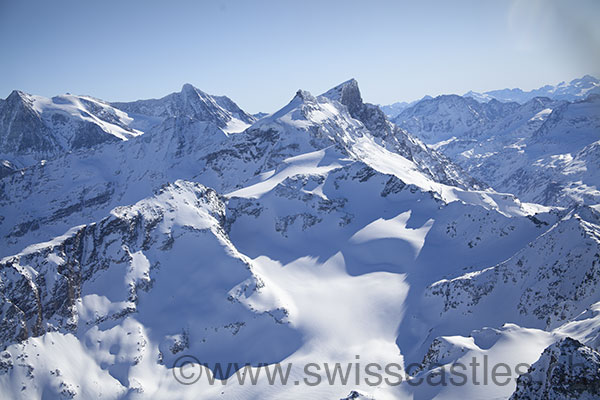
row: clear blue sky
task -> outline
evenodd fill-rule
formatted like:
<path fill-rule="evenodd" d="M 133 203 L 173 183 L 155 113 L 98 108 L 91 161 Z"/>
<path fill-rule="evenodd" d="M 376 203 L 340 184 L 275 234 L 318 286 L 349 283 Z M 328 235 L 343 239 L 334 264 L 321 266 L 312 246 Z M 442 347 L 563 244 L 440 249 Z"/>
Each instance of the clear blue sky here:
<path fill-rule="evenodd" d="M 5 97 L 14 89 L 47 96 L 64 93 L 87 94 L 110 101 L 120 101 L 157 97 L 179 90 L 186 81 L 209 93 L 227 95 L 248 111 L 273 111 L 287 103 L 299 87 L 317 94 L 352 77 L 356 78 L 367 101 L 386 104 L 401 100 L 414 100 L 426 94 L 463 93 L 471 89 L 480 91 L 509 87 L 533 88 L 590 74 L 600 76 L 600 1 L 549 1 L 527 0 L 501 1 L 330 1 L 326 0 L 232 1 L 156 1 L 142 0 L 62 1 L 0 0 L 0 96 Z"/>

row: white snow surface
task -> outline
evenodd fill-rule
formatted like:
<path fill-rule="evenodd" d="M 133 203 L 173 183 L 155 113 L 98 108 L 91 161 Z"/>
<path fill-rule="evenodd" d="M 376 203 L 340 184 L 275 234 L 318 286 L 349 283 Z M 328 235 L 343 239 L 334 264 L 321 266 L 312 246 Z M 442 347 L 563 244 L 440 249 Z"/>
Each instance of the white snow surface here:
<path fill-rule="evenodd" d="M 516 388 L 519 364 L 534 364 L 546 348 L 568 336 L 596 349 L 600 344 L 600 295 L 596 290 L 599 280 L 600 216 L 598 204 L 561 207 L 523 202 L 516 195 L 473 186 L 469 176 L 434 150 L 391 124 L 377 125 L 378 115 L 361 101 L 346 107 L 342 94 L 358 88 L 353 79 L 318 97 L 300 90 L 286 107 L 254 123 L 227 98 L 210 96 L 188 85 L 169 98 L 108 106 L 125 126 L 153 125 L 141 135 L 72 152 L 2 178 L 0 204 L 0 289 L 1 312 L 0 392 L 8 398 L 201 399 L 404 399 L 509 398 Z M 478 384 L 469 379 L 464 385 L 411 384 L 434 378 L 457 362 L 468 364 L 473 357 L 493 365 L 503 362 L 510 370 L 508 385 Z M 364 370 L 357 381 L 353 373 L 371 363 L 401 367 L 403 384 L 366 384 Z M 575 156 L 551 157 L 552 168 L 564 168 L 572 174 L 598 175 L 585 161 L 594 158 L 598 141 Z M 354 367 L 350 381 L 306 385 L 306 365 L 318 365 L 324 381 L 326 366 Z M 216 362 L 248 364 L 247 374 L 262 371 L 255 384 L 239 384 L 233 371 L 210 385 L 209 379 L 222 377 L 214 366 Z M 174 363 L 186 354 L 209 366 L 186 365 L 186 371 L 203 371 L 198 381 L 188 385 L 178 383 Z M 262 365 L 291 365 L 288 383 L 270 384 Z M 80 97 L 66 97 L 62 111 L 75 112 Z M 550 120 L 556 110 L 533 113 L 535 124 Z M 590 125 L 572 123 L 576 138 Z M 419 366 L 413 376 L 403 371 L 412 364 Z M 575 107 L 573 121 L 588 112 Z M 45 100 L 38 101 L 35 109 L 44 114 Z M 453 144 L 450 135 L 439 149 Z"/>

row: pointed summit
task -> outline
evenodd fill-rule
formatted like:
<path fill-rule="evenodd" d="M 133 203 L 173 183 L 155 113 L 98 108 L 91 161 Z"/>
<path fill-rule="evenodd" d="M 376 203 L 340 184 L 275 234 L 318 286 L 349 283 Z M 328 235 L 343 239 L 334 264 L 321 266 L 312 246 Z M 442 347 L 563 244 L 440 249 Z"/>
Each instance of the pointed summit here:
<path fill-rule="evenodd" d="M 358 85 L 358 83 L 355 79 L 351 79 L 344 82 L 331 89 L 322 95 L 323 96 L 328 98 L 339 102 L 347 106 L 351 112 L 356 109 L 362 106 L 363 102 Z"/>
<path fill-rule="evenodd" d="M 186 84 L 183 84 L 181 91 L 182 92 L 190 91 L 195 89 L 194 86 L 189 83 L 184 83 Z"/>
<path fill-rule="evenodd" d="M 161 122 L 168 118 L 189 118 L 194 120 L 213 123 L 229 132 L 235 132 L 254 122 L 255 118 L 244 112 L 230 99 L 224 96 L 212 96 L 188 83 L 185 83 L 179 92 L 175 92 L 158 99 L 139 100 L 127 103 L 112 103 L 112 106 L 128 113 L 153 117 Z"/>
<path fill-rule="evenodd" d="M 189 83 L 186 83 L 182 86 L 181 93 L 187 94 L 192 93 L 197 93 L 198 91 L 198 89 L 193 86 L 193 85 Z"/>
<path fill-rule="evenodd" d="M 347 107 L 348 111 L 352 117 L 360 121 L 376 136 L 384 136 L 390 133 L 390 128 L 384 113 L 375 105 L 364 103 L 358 86 L 358 82 L 354 79 L 351 79 L 342 83 L 326 92 L 322 96 L 339 102 Z"/>
<path fill-rule="evenodd" d="M 25 93 L 19 90 L 13 90 L 6 99 L 5 101 L 9 104 L 14 104 L 17 102 L 24 102 L 28 95 Z"/>
<path fill-rule="evenodd" d="M 293 100 L 292 101 L 296 100 L 294 99 L 299 99 L 303 101 L 314 101 L 315 99 L 313 95 L 309 92 L 305 90 L 299 89 L 296 93 Z"/>
<path fill-rule="evenodd" d="M 185 98 L 201 98 L 206 99 L 210 97 L 208 94 L 188 83 L 185 83 L 182 87 L 181 91 L 179 93 Z"/>

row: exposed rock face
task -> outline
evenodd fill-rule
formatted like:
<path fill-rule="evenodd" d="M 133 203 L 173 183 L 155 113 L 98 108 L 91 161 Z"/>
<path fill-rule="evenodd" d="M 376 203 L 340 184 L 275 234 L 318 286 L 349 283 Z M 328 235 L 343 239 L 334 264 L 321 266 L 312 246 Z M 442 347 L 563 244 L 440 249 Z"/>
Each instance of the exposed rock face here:
<path fill-rule="evenodd" d="M 390 123 L 381 109 L 375 105 L 363 102 L 356 80 L 352 79 L 332 89 L 322 95 L 332 100 L 338 101 L 347 107 L 348 111 L 352 117 L 362 122 L 365 126 L 375 137 L 383 139 L 386 146 L 417 164 L 426 173 L 437 181 L 450 185 L 478 189 L 487 188 L 487 184 L 472 178 L 464 171 L 451 162 L 445 156 L 426 146 L 408 132 Z"/>
<path fill-rule="evenodd" d="M 177 118 L 211 123 L 228 132 L 239 132 L 257 120 L 242 110 L 230 99 L 224 96 L 211 96 L 186 83 L 181 91 L 156 100 L 142 100 L 130 103 L 117 103 L 111 104 L 86 96 L 62 95 L 51 99 L 31 95 L 18 91 L 13 91 L 6 100 L 0 101 L 0 159 L 5 159 L 19 167 L 26 167 L 43 160 L 51 159 L 79 149 L 87 149 L 106 143 L 131 139 L 155 128 L 168 119 Z M 3 167 L 0 176 L 7 174 Z"/>
<path fill-rule="evenodd" d="M 32 108 L 32 103 L 24 93 L 15 90 L 0 105 L 0 151 L 5 154 L 20 154 L 34 152 L 51 155 L 56 151 L 59 145 L 50 133 L 48 127 L 44 124 L 39 116 Z"/>
<path fill-rule="evenodd" d="M 12 343 L 38 336 L 50 331 L 75 332 L 79 323 L 78 304 L 82 296 L 82 286 L 94 278 L 97 273 L 114 268 L 126 268 L 134 263 L 135 253 L 156 247 L 166 250 L 173 246 L 175 233 L 170 230 L 158 232 L 159 224 L 167 224 L 166 218 L 179 212 L 177 195 L 195 203 L 189 205 L 198 216 L 209 218 L 215 223 L 206 227 L 227 241 L 221 227 L 224 223 L 224 207 L 215 192 L 200 185 L 183 182 L 177 182 L 162 189 L 157 195 L 157 201 L 143 201 L 134 206 L 115 209 L 110 217 L 105 218 L 99 222 L 74 228 L 64 235 L 49 242 L 29 247 L 20 254 L 0 260 L 0 283 L 3 307 L 0 316 L 4 322 L 0 331 L 0 342 L 3 348 Z M 97 316 L 98 320 L 120 318 L 136 310 L 138 291 L 148 291 L 152 286 L 151 270 L 147 270 L 129 282 L 127 298 L 120 308 L 109 315 Z"/>
<path fill-rule="evenodd" d="M 595 209 L 584 206 L 571 212 L 549 230 L 511 258 L 501 264 L 455 278 L 436 282 L 428 288 L 426 295 L 441 301 L 442 307 L 440 313 L 467 315 L 475 312 L 480 307 L 485 308 L 490 301 L 502 299 L 503 307 L 491 319 L 498 321 L 513 315 L 513 321 L 522 321 L 524 325 L 534 324 L 545 328 L 553 327 L 576 316 L 586 309 L 578 300 L 585 297 L 592 302 L 600 301 L 600 293 L 597 289 L 600 281 L 600 215 Z"/>
<path fill-rule="evenodd" d="M 410 380 L 434 376 L 461 358 L 485 354 L 512 367 L 523 360 L 531 365 L 548 345 L 568 335 L 591 347 L 597 342 L 600 313 L 600 216 L 596 205 L 562 209 L 520 202 L 514 195 L 486 189 L 442 155 L 388 121 L 380 110 L 363 102 L 357 83 L 351 80 L 318 97 L 300 90 L 284 108 L 233 134 L 230 126 L 250 120 L 227 98 L 207 95 L 188 85 L 166 98 L 112 106 L 89 98 L 63 97 L 55 100 L 72 110 L 75 105 L 101 126 L 143 132 L 143 136 L 80 149 L 25 169 L 4 163 L 9 174 L 0 180 L 0 232 L 2 241 L 0 275 L 0 389 L 12 397 L 138 398 L 174 396 L 184 398 L 303 398 L 410 398 L 461 397 L 465 391 L 477 398 L 508 398 L 515 388 L 415 386 L 405 380 L 400 386 L 355 384 L 273 386 L 263 374 L 256 385 L 237 385 L 234 380 L 188 387 L 174 379 L 178 357 L 190 355 L 210 365 L 204 377 L 231 378 L 237 369 L 219 371 L 215 363 L 237 363 L 257 370 L 260 364 L 293 363 L 292 380 L 302 376 L 305 362 L 363 366 L 372 361 L 381 365 L 421 363 Z M 490 102 L 490 113 L 500 113 L 501 104 Z M 591 145 L 581 157 L 593 157 L 596 148 Z"/>
<path fill-rule="evenodd" d="M 6 100 L 0 103 L 0 156 L 20 167 L 28 166 L 42 160 L 51 159 L 71 151 L 90 148 L 105 143 L 128 139 L 142 133 L 129 127 L 130 119 L 123 113 L 98 100 L 88 97 L 67 95 L 59 96 L 49 99 L 39 96 L 32 96 L 19 91 L 13 91 Z"/>
<path fill-rule="evenodd" d="M 596 350 L 585 345 L 574 339 L 568 337 L 545 349 L 539 360 L 532 365 L 526 374 L 518 378 L 516 390 L 509 400 L 527 400 L 531 399 L 558 400 L 568 400 L 581 399 L 588 400 L 600 398 L 600 353 Z"/>

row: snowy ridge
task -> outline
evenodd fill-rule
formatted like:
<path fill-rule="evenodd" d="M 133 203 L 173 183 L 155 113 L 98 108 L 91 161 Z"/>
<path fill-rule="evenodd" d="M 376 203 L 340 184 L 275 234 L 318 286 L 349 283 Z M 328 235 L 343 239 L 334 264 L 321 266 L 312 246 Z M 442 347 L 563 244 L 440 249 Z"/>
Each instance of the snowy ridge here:
<path fill-rule="evenodd" d="M 6 100 L 0 102 L 0 158 L 17 166 L 10 169 L 3 169 L 3 174 L 34 164 L 42 160 L 51 159 L 77 149 L 93 147 L 103 143 L 119 140 L 128 140 L 154 128 L 166 119 L 176 117 L 184 117 L 197 121 L 212 122 L 228 134 L 242 131 L 257 119 L 241 110 L 232 100 L 224 96 L 211 96 L 186 83 L 179 93 L 174 93 L 158 100 L 142 100 L 131 103 L 116 103 L 110 104 L 88 96 L 60 95 L 50 99 L 40 96 L 31 95 L 18 91 L 13 91 Z"/>
<path fill-rule="evenodd" d="M 157 118 L 163 120 L 170 117 L 186 117 L 191 119 L 213 123 L 228 132 L 238 132 L 243 130 L 255 121 L 256 119 L 239 108 L 232 100 L 225 96 L 212 96 L 194 87 L 190 84 L 184 84 L 180 92 L 173 93 L 159 99 L 140 100 L 127 103 L 122 102 L 111 103 L 115 107 L 136 116 L 141 119 L 143 123 L 148 119 Z"/>
<path fill-rule="evenodd" d="M 171 365 L 177 354 L 183 351 L 201 353 L 208 362 L 210 351 L 220 356 L 216 361 L 223 361 L 223 351 L 229 352 L 232 361 L 258 359 L 273 362 L 286 355 L 298 340 L 297 336 L 284 322 L 286 312 L 282 309 L 272 309 L 256 314 L 237 301 L 238 296 L 246 297 L 264 285 L 252 274 L 248 260 L 236 250 L 223 230 L 224 205 L 214 191 L 193 183 L 178 181 L 163 188 L 155 196 L 134 205 L 113 210 L 110 216 L 96 223 L 80 227 L 49 243 L 26 249 L 23 253 L 3 259 L 1 263 L 4 308 L 2 338 L 3 347 L 18 342 L 3 353 L 4 370 L 1 377 L 3 392 L 38 397 L 43 393 L 54 396 L 113 396 L 125 394 L 128 390 L 125 385 L 141 394 L 150 388 L 138 384 L 148 372 L 165 376 L 164 365 Z M 81 359 L 91 363 L 90 371 L 103 385 L 93 387 L 73 379 L 68 362 L 51 356 L 63 340 L 81 342 L 70 351 L 86 353 Z M 44 385 L 11 386 L 29 369 Z M 24 361 L 18 361 L 30 346 L 47 348 L 45 353 L 26 356 Z M 287 338 L 288 346 L 275 349 L 268 345 L 274 336 L 280 339 Z M 57 367 L 44 370 L 39 364 L 48 363 Z M 107 371 L 100 365 L 109 362 L 115 366 Z M 252 334 L 256 329 L 262 333 L 259 339 Z M 185 305 L 179 300 L 181 296 L 189 298 Z"/>
<path fill-rule="evenodd" d="M 593 367 L 600 336 L 600 216 L 597 205 L 556 207 L 523 202 L 514 193 L 498 193 L 441 154 L 457 141 L 447 136 L 436 151 L 390 121 L 378 107 L 363 102 L 356 80 L 349 80 L 316 97 L 301 89 L 281 110 L 255 121 L 226 97 L 210 96 L 189 85 L 163 99 L 106 105 L 120 122 L 145 134 L 73 151 L 0 178 L 0 257 L 1 321 L 0 390 L 9 397 L 249 399 L 347 398 L 358 399 L 463 398 L 499 399 L 539 390 L 517 382 L 518 364 L 546 365 L 545 349 L 567 337 L 581 341 L 582 362 Z M 526 135 L 537 154 L 559 145 L 566 124 L 573 127 L 575 157 L 553 158 L 553 168 L 596 179 L 593 165 L 598 139 L 588 143 L 595 98 L 572 104 L 539 98 L 524 105 L 494 101 L 478 106 L 474 100 L 448 96 L 422 101 L 421 122 L 446 109 L 445 119 L 459 130 L 472 129 L 464 140 L 486 140 L 494 136 L 485 129 L 493 127 L 511 140 Z M 418 366 L 406 373 L 402 385 L 369 385 L 363 380 L 310 386 L 302 384 L 305 364 L 360 364 Z M 454 364 L 482 356 L 511 368 L 510 384 L 491 386 L 469 382 L 463 386 L 411 385 L 419 379 L 437 377 Z M 271 384 L 263 373 L 253 385 L 238 385 L 234 370 L 218 371 L 215 363 L 236 362 L 258 372 L 261 364 L 290 363 L 290 382 Z M 186 354 L 210 365 L 197 383 L 183 386 L 174 379 L 174 361 Z M 206 376 L 220 379 L 210 386 Z M 443 133 L 444 122 L 432 131 Z"/>
<path fill-rule="evenodd" d="M 143 133 L 130 126 L 133 120 L 126 114 L 101 101 L 85 96 L 62 95 L 50 99 L 39 96 L 29 95 L 19 91 L 14 91 L 0 105 L 0 158 L 4 158 L 20 167 L 28 166 L 43 159 L 53 158 L 69 151 L 81 148 L 89 148 L 106 142 L 129 139 Z"/>
<path fill-rule="evenodd" d="M 0 222 L 0 232 L 14 252 L 28 244 L 49 239 L 76 225 L 98 218 L 122 202 L 134 202 L 151 194 L 153 189 L 164 182 L 179 179 L 199 180 L 225 194 L 244 186 L 246 182 L 259 182 L 264 175 L 273 173 L 288 158 L 334 146 L 330 151 L 341 166 L 350 160 L 366 162 L 379 172 L 395 175 L 447 201 L 464 201 L 500 209 L 507 213 L 535 213 L 537 209 L 520 203 L 514 196 L 487 191 L 468 191 L 480 186 L 445 158 L 386 121 L 382 113 L 373 106 L 365 108 L 373 113 L 375 133 L 349 114 L 346 106 L 323 96 L 316 98 L 306 93 L 297 96 L 284 108 L 270 116 L 263 118 L 241 134 L 229 135 L 211 121 L 194 120 L 187 117 L 170 117 L 139 138 L 115 145 L 109 144 L 96 148 L 93 153 L 77 152 L 28 169 L 22 174 L 14 174 L 0 182 L 5 195 L 0 204 L 6 211 L 6 218 Z M 38 203 L 31 196 L 34 187 L 46 197 Z"/>

